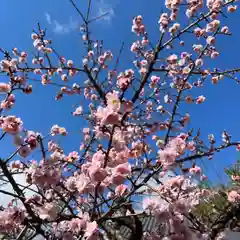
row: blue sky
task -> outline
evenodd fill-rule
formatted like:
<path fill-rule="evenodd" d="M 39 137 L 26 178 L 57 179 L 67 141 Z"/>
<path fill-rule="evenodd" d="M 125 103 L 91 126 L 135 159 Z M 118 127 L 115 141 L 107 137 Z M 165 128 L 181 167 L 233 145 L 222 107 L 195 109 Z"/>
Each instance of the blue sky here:
<path fill-rule="evenodd" d="M 57 51 L 68 59 L 72 59 L 80 65 L 84 52 L 79 29 L 81 20 L 71 5 L 68 0 L 41 0 L 29 1 L 8 0 L 1 3 L 2 11 L 0 17 L 1 36 L 0 41 L 0 47 L 10 51 L 14 46 L 31 54 L 33 50 L 32 41 L 30 37 L 32 30 L 37 27 L 37 22 L 40 22 L 41 26 L 46 27 L 48 37 L 53 40 L 53 45 Z M 93 0 L 92 16 L 94 17 L 107 11 L 109 15 L 91 25 L 91 31 L 95 39 L 103 40 L 106 49 L 111 49 L 115 57 L 119 51 L 123 40 L 126 44 L 120 61 L 119 70 L 123 70 L 133 67 L 132 63 L 134 56 L 129 50 L 131 43 L 137 37 L 131 33 L 132 17 L 141 14 L 144 18 L 145 25 L 154 44 L 159 35 L 158 24 L 159 15 L 163 9 L 163 1 L 155 0 L 148 1 L 104 0 Z M 54 98 L 57 91 L 56 87 L 44 87 L 39 84 L 34 84 L 33 95 L 18 95 L 16 105 L 12 112 L 22 118 L 27 129 L 34 130 L 45 133 L 55 124 L 66 126 L 71 135 L 61 141 L 67 151 L 78 149 L 80 142 L 80 134 L 82 126 L 80 118 L 71 117 L 71 112 L 76 108 L 72 105 L 79 105 L 81 100 L 77 97 L 67 97 L 61 101 L 55 101 Z M 202 105 L 191 107 L 184 107 L 184 111 L 190 111 L 192 118 L 190 127 L 201 128 L 202 134 L 206 140 L 208 133 L 215 133 L 217 138 L 221 138 L 221 131 L 225 129 L 233 135 L 233 139 L 240 140 L 240 130 L 239 126 L 240 118 L 239 108 L 240 96 L 240 86 L 231 80 L 226 79 L 215 87 L 209 82 L 204 89 L 195 90 L 194 95 L 206 95 L 206 102 Z M 228 23 L 233 36 L 220 38 L 217 44 L 221 56 L 211 66 L 216 66 L 223 68 L 239 67 L 239 61 L 240 49 L 238 45 L 240 34 L 238 28 L 240 18 L 239 11 L 223 21 Z M 213 162 L 206 160 L 206 174 L 215 182 L 221 182 L 226 180 L 225 176 L 219 177 L 225 167 L 234 162 L 238 156 L 234 148 L 216 155 Z M 5 140 L 1 146 L 1 157 L 5 157 L 13 151 L 9 141 Z M 80 9 L 86 9 L 87 1 L 76 1 Z M 78 81 L 86 80 L 84 76 L 78 75 Z M 2 81 L 6 81 L 6 77 L 0 76 Z"/>

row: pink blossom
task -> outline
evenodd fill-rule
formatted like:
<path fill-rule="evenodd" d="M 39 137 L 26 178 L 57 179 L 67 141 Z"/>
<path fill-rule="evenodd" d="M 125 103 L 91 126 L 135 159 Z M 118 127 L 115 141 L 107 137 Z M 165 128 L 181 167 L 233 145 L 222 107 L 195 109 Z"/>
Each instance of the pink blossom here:
<path fill-rule="evenodd" d="M 206 98 L 205 97 L 201 95 L 202 96 L 197 97 L 196 100 L 196 104 L 200 104 L 204 102 Z"/>
<path fill-rule="evenodd" d="M 223 0 L 207 0 L 207 6 L 209 9 L 217 11 L 221 10 L 221 7 L 223 3 Z"/>
<path fill-rule="evenodd" d="M 206 41 L 208 43 L 206 44 L 212 45 L 216 43 L 216 41 L 215 37 L 211 36 L 209 36 Z"/>
<path fill-rule="evenodd" d="M 170 178 L 167 182 L 167 186 L 168 185 L 171 187 L 178 187 L 178 188 L 182 186 L 184 182 L 185 179 L 184 176 L 178 176 Z"/>
<path fill-rule="evenodd" d="M 17 207 L 9 207 L 0 212 L 0 232 L 3 233 L 12 233 L 18 229 L 19 229 L 25 218 L 25 215 L 23 210 Z"/>
<path fill-rule="evenodd" d="M 169 204 L 168 204 L 165 202 L 159 202 L 158 206 L 153 210 L 153 214 L 154 214 L 158 221 L 165 221 L 169 220 L 169 219 L 171 216 L 169 210 Z"/>
<path fill-rule="evenodd" d="M 67 62 L 67 66 L 70 67 L 74 66 L 73 65 L 73 61 L 72 60 L 68 60 Z"/>
<path fill-rule="evenodd" d="M 1 108 L 4 109 L 8 110 L 12 108 L 14 106 L 15 100 L 15 96 L 14 94 L 10 94 L 5 100 L 1 102 Z"/>
<path fill-rule="evenodd" d="M 66 129 L 57 125 L 53 125 L 51 129 L 51 134 L 54 136 L 58 134 L 65 136 L 67 135 L 67 133 Z"/>
<path fill-rule="evenodd" d="M 194 141 L 189 141 L 191 142 L 188 142 L 186 147 L 187 147 L 188 150 L 193 151 L 196 149 L 196 145 Z"/>
<path fill-rule="evenodd" d="M 58 161 L 63 160 L 65 156 L 64 155 L 60 150 L 61 149 L 57 149 L 50 155 L 50 159 L 54 161 Z"/>
<path fill-rule="evenodd" d="M 71 151 L 65 159 L 67 161 L 71 162 L 78 161 L 80 158 L 79 154 L 77 153 L 79 152 L 73 151 L 72 152 Z"/>
<path fill-rule="evenodd" d="M 118 124 L 119 122 L 119 117 L 120 117 L 118 113 L 117 113 L 112 109 L 108 107 L 104 108 L 100 106 L 99 106 L 96 113 L 97 120 L 98 118 L 101 124 L 101 125 L 105 125 L 112 124 L 110 125 Z"/>
<path fill-rule="evenodd" d="M 34 72 L 33 70 L 34 74 L 38 74 L 38 75 L 42 74 L 42 73 L 41 69 L 37 69 L 39 68 L 35 69 L 34 68 Z"/>
<path fill-rule="evenodd" d="M 33 165 L 27 172 L 27 182 L 30 183 L 35 184 L 41 188 L 45 188 L 46 189 L 56 186 L 60 181 L 61 177 L 61 173 L 59 168 L 55 167 L 51 167 L 48 162 L 41 163 L 38 165 Z"/>
<path fill-rule="evenodd" d="M 207 180 L 209 178 L 207 176 L 203 174 L 203 175 L 200 176 L 200 180 L 203 181 Z"/>
<path fill-rule="evenodd" d="M 68 79 L 67 74 L 62 74 L 61 77 L 62 81 L 65 81 L 65 83 Z"/>
<path fill-rule="evenodd" d="M 42 197 L 38 195 L 34 195 L 32 196 L 31 196 L 27 198 L 26 197 L 25 203 L 29 203 L 27 204 L 32 203 L 38 202 L 36 203 L 40 204 L 42 200 Z"/>
<path fill-rule="evenodd" d="M 113 91 L 112 93 L 110 92 L 106 94 L 107 104 L 109 109 L 111 109 L 116 112 L 119 111 L 120 107 L 120 102 L 119 98 L 118 93 L 117 91 Z"/>
<path fill-rule="evenodd" d="M 191 168 L 190 167 L 189 172 L 191 174 L 201 174 L 201 168 L 197 166 L 195 166 Z"/>
<path fill-rule="evenodd" d="M 53 152 L 59 149 L 59 148 L 58 144 L 51 140 L 48 142 L 48 150 L 49 152 Z"/>
<path fill-rule="evenodd" d="M 239 175 L 235 176 L 237 175 L 231 175 L 231 179 L 234 181 L 240 181 L 240 176 Z"/>
<path fill-rule="evenodd" d="M 131 78 L 122 76 L 119 76 L 117 82 L 118 85 L 121 90 L 123 90 L 127 88 L 131 81 Z"/>
<path fill-rule="evenodd" d="M 203 64 L 203 60 L 202 59 L 198 59 L 195 61 L 195 65 L 198 67 L 201 67 Z"/>
<path fill-rule="evenodd" d="M 120 184 L 122 185 L 117 186 L 115 189 L 115 195 L 120 196 L 121 196 L 125 195 L 128 191 L 128 186 L 126 185 Z"/>
<path fill-rule="evenodd" d="M 36 33 L 32 33 L 31 36 L 32 40 L 34 40 L 38 38 L 38 35 Z"/>
<path fill-rule="evenodd" d="M 121 184 L 123 184 L 126 179 L 126 178 L 123 174 L 117 173 L 113 173 L 111 176 L 111 180 L 110 180 L 112 184 L 117 185 L 117 186 Z"/>
<path fill-rule="evenodd" d="M 143 208 L 144 210 L 148 210 L 152 211 L 157 208 L 158 204 L 157 205 L 156 199 L 148 198 L 146 198 L 144 199 L 142 205 L 143 203 Z"/>
<path fill-rule="evenodd" d="M 23 164 L 18 160 L 16 161 L 12 161 L 10 164 L 10 168 L 12 169 L 16 168 L 14 169 L 22 169 L 23 168 Z"/>
<path fill-rule="evenodd" d="M 156 76 L 151 76 L 151 81 L 155 84 L 159 82 L 160 81 L 160 77 Z"/>
<path fill-rule="evenodd" d="M 25 140 L 26 144 L 27 142 L 30 147 L 32 151 L 34 149 L 37 147 L 38 143 L 38 138 L 37 140 L 38 134 L 32 131 L 28 131 L 27 134 L 27 138 Z"/>
<path fill-rule="evenodd" d="M 41 78 L 41 83 L 44 85 L 46 85 L 51 81 L 49 76 L 47 74 L 43 74 Z"/>
<path fill-rule="evenodd" d="M 91 222 L 87 222 L 86 228 L 84 236 L 85 236 L 87 240 L 97 240 L 98 228 L 97 222 L 95 221 Z"/>
<path fill-rule="evenodd" d="M 72 176 L 71 176 L 67 178 L 65 184 L 66 188 L 71 192 L 73 192 L 77 191 L 77 178 Z M 84 185 L 83 182 L 82 184 Z"/>
<path fill-rule="evenodd" d="M 185 134 L 180 134 L 180 135 L 170 140 L 168 144 L 167 145 L 168 148 L 172 148 L 172 149 L 176 150 L 176 152 L 180 155 L 182 155 L 183 154 L 186 147 L 186 141 L 185 141 L 188 136 Z"/>
<path fill-rule="evenodd" d="M 177 152 L 175 150 L 169 148 L 159 151 L 159 161 L 163 164 L 166 169 L 167 169 L 172 166 L 176 163 Z"/>
<path fill-rule="evenodd" d="M 128 113 L 132 112 L 133 108 L 133 103 L 130 101 L 124 101 L 123 106 L 123 113 L 125 113 L 130 112 Z"/>
<path fill-rule="evenodd" d="M 100 182 L 104 180 L 105 179 L 107 175 L 107 171 L 103 168 L 98 167 L 100 166 L 94 165 L 90 167 L 88 171 L 89 173 L 89 175 L 92 181 L 96 182 Z"/>
<path fill-rule="evenodd" d="M 130 49 L 132 52 L 136 52 L 138 50 L 139 46 L 139 42 L 133 42 Z"/>
<path fill-rule="evenodd" d="M 8 116 L 4 117 L 0 117 L 0 128 L 4 129 L 2 130 L 10 134 L 14 134 L 12 135 L 19 133 L 22 129 L 23 121 L 22 123 L 21 119 L 14 116 Z"/>
<path fill-rule="evenodd" d="M 39 217 L 44 220 L 46 219 L 51 220 L 55 220 L 57 216 L 58 212 L 58 209 L 56 203 L 53 202 L 49 203 L 48 202 L 43 205 L 43 206 L 38 208 Z"/>
<path fill-rule="evenodd" d="M 11 91 L 11 87 L 10 84 L 2 83 L 0 83 L 0 93 L 7 93 Z"/>
<path fill-rule="evenodd" d="M 238 192 L 233 190 L 234 191 L 230 191 L 228 194 L 228 201 L 231 202 L 236 202 L 240 201 L 240 194 Z"/>
<path fill-rule="evenodd" d="M 25 158 L 26 157 L 31 153 L 31 147 L 30 149 L 29 145 L 25 146 L 20 147 L 20 148 L 18 152 L 18 153 L 20 156 Z"/>
<path fill-rule="evenodd" d="M 131 165 L 128 163 L 124 163 L 119 165 L 114 169 L 116 173 L 119 173 L 124 175 L 125 174 L 127 175 L 131 173 Z"/>
<path fill-rule="evenodd" d="M 175 54 L 173 54 L 167 57 L 167 62 L 171 64 L 176 64 L 178 59 L 178 56 Z"/>
<path fill-rule="evenodd" d="M 84 174 L 79 174 L 81 175 L 77 176 L 76 181 L 76 186 L 79 193 L 90 193 L 94 192 L 95 186 L 92 181 L 91 181 L 89 177 L 88 177 Z"/>
<path fill-rule="evenodd" d="M 221 32 L 227 34 L 229 32 L 229 28 L 226 26 L 225 26 L 221 28 Z"/>
<path fill-rule="evenodd" d="M 103 166 L 105 159 L 105 155 L 102 151 L 98 151 L 93 155 L 92 160 L 92 164 L 101 167 L 99 166 Z"/>
<path fill-rule="evenodd" d="M 85 220 L 83 219 L 79 219 L 75 218 L 68 222 L 68 226 L 70 230 L 71 231 L 78 234 L 81 233 L 79 232 L 86 228 L 87 224 Z"/>
<path fill-rule="evenodd" d="M 189 206 L 187 201 L 184 199 L 178 199 L 178 200 L 174 202 L 173 207 L 176 211 L 182 214 L 186 213 L 189 209 L 190 206 Z"/>
<path fill-rule="evenodd" d="M 167 27 L 168 27 L 169 21 L 170 20 L 167 13 L 162 13 L 158 22 L 160 25 L 160 30 L 161 32 L 165 32 Z"/>
<path fill-rule="evenodd" d="M 82 114 L 83 113 L 83 109 L 80 105 L 73 113 L 74 116 L 78 116 Z"/>
<path fill-rule="evenodd" d="M 142 16 L 138 15 L 140 16 L 138 16 L 133 19 L 132 32 L 134 32 L 138 35 L 144 34 L 145 32 L 145 27 L 143 23 L 142 22 Z"/>
<path fill-rule="evenodd" d="M 213 59 L 214 59 L 219 56 L 219 52 L 215 51 L 212 51 L 211 56 L 209 56 Z"/>

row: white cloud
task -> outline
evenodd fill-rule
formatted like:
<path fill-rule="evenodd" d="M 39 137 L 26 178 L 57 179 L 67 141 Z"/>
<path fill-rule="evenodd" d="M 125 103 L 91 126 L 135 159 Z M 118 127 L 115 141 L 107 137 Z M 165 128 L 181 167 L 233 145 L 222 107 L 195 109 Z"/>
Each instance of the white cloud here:
<path fill-rule="evenodd" d="M 46 12 L 44 14 L 47 22 L 49 22 L 47 23 L 51 25 L 52 23 L 52 19 L 50 14 Z"/>
<path fill-rule="evenodd" d="M 78 22 L 71 17 L 70 17 L 68 22 L 66 23 L 61 23 L 56 20 L 53 20 L 50 14 L 48 13 L 44 13 L 45 17 L 48 24 L 52 26 L 52 31 L 57 34 L 67 34 L 77 29 L 79 25 Z"/>
<path fill-rule="evenodd" d="M 5 177 L 1 177 L 0 182 L 0 190 L 3 190 L 11 193 L 15 193 L 11 185 Z M 26 182 L 26 175 L 24 174 L 14 174 L 13 176 L 17 184 L 21 184 L 20 188 L 23 189 L 21 186 L 25 186 L 29 185 Z M 7 207 L 8 203 L 11 202 L 12 198 L 13 199 L 15 198 L 10 195 L 4 194 L 5 193 L 0 193 L 0 205 L 4 207 Z M 26 196 L 31 196 L 35 194 L 33 191 L 26 189 L 28 190 L 24 190 L 25 197 Z M 34 190 L 37 190 L 36 187 L 32 186 L 30 187 Z M 19 200 L 18 203 L 18 204 L 22 204 Z"/>
<path fill-rule="evenodd" d="M 96 13 L 96 17 L 101 17 L 97 20 L 100 21 L 104 21 L 108 23 L 111 23 L 113 18 L 115 17 L 115 13 L 112 5 L 107 3 L 103 0 L 99 0 L 96 5 L 96 9 L 97 9 Z M 105 16 L 102 16 L 103 15 Z"/>

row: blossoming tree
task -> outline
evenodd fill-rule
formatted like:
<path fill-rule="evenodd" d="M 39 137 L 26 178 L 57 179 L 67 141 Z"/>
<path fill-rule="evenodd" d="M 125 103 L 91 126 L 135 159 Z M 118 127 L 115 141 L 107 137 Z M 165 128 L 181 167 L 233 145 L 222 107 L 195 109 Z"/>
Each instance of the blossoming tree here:
<path fill-rule="evenodd" d="M 217 203 L 210 209 L 215 213 L 212 222 L 197 213 L 206 201 L 211 201 L 215 195 L 210 191 L 192 182 L 191 176 L 199 176 L 202 182 L 206 177 L 197 162 L 201 158 L 213 158 L 215 153 L 230 147 L 240 148 L 240 142 L 233 142 L 229 133 L 223 130 L 221 144 L 217 145 L 214 135 L 208 135 L 209 142 L 202 141 L 198 127 L 191 130 L 186 130 L 191 114 L 183 112 L 182 105 L 187 104 L 203 104 L 206 96 L 193 97 L 192 92 L 197 88 L 204 87 L 206 80 L 216 84 L 224 78 L 229 78 L 239 82 L 236 76 L 240 68 L 227 69 L 209 68 L 206 63 L 218 57 L 219 53 L 215 43 L 222 35 L 231 35 L 229 28 L 221 23 L 222 18 L 237 10 L 236 0 L 165 0 L 166 12 L 160 15 L 158 32 L 159 40 L 154 44 L 148 36 L 148 26 L 144 26 L 144 18 L 140 15 L 133 18 L 132 30 L 136 35 L 136 39 L 129 50 L 136 58 L 132 66 L 121 72 L 116 68 L 121 55 L 115 56 L 100 42 L 93 39 L 90 33 L 91 25 L 96 19 L 91 18 L 91 0 L 89 0 L 87 13 L 82 12 L 74 1 L 70 0 L 82 21 L 82 38 L 86 46 L 85 56 L 80 63 L 65 59 L 54 48 L 54 42 L 48 39 L 46 33 L 39 24 L 37 29 L 31 36 L 35 50 L 33 55 L 15 48 L 11 51 L 2 48 L 1 72 L 8 76 L 8 81 L 0 83 L 0 91 L 3 97 L 0 108 L 0 116 L 1 140 L 9 137 L 17 148 L 9 157 L 0 159 L 1 176 L 12 186 L 13 192 L 0 189 L 1 194 L 9 195 L 15 199 L 0 211 L 0 232 L 7 239 L 33 239 L 40 236 L 45 239 L 163 239 L 168 240 L 187 239 L 220 239 L 231 221 L 235 219 L 233 229 L 240 221 L 240 194 L 238 185 L 232 190 L 223 192 L 224 206 L 220 211 Z M 82 130 L 82 142 L 80 148 L 67 154 L 56 140 L 56 134 L 68 138 L 67 126 L 54 125 L 48 133 L 26 130 L 21 116 L 12 116 L 7 110 L 14 108 L 15 98 L 20 98 L 22 94 L 35 94 L 28 80 L 34 76 L 46 87 L 59 86 L 59 91 L 55 99 L 63 101 L 66 96 L 77 95 L 82 103 L 73 113 L 73 117 L 82 118 L 86 125 Z M 146 229 L 142 217 L 151 217 L 156 223 L 154 229 Z M 86 82 L 74 83 L 71 87 L 66 83 L 78 75 L 85 77 Z M 181 38 L 192 33 L 194 42 L 189 49 Z M 176 176 L 164 182 L 158 180 L 170 170 L 176 172 Z M 28 156 L 37 149 L 41 151 L 41 158 L 31 161 Z M 24 174 L 27 184 L 22 185 L 13 177 L 17 174 Z M 154 198 L 146 198 L 139 204 L 139 195 L 156 193 Z M 240 182 L 239 172 L 231 172 L 234 182 Z M 156 181 L 155 187 L 148 183 L 152 180 Z M 185 18 L 179 17 L 180 13 L 185 13 Z M 26 195 L 25 190 L 29 190 L 31 194 Z"/>

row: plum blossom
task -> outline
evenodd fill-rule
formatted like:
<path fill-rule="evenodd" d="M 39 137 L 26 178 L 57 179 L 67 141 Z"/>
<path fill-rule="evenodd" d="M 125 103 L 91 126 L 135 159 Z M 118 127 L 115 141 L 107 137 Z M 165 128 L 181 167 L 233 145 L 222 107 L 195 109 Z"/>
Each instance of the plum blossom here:
<path fill-rule="evenodd" d="M 239 202 L 240 200 L 240 194 L 236 191 L 233 190 L 229 192 L 228 195 L 228 201 L 231 202 Z"/>
<path fill-rule="evenodd" d="M 140 16 L 138 16 L 133 19 L 132 32 L 134 32 L 138 35 L 144 34 L 145 32 L 145 27 L 142 21 L 143 20 L 142 16 L 138 15 Z"/>
<path fill-rule="evenodd" d="M 126 178 L 123 174 L 115 172 L 111 175 L 110 180 L 110 182 L 115 185 L 118 186 L 122 184 L 123 184 L 126 179 Z"/>
<path fill-rule="evenodd" d="M 87 240 L 97 240 L 98 230 L 99 232 L 97 222 L 95 221 L 91 222 L 87 222 L 86 228 L 84 236 L 85 236 Z"/>
<path fill-rule="evenodd" d="M 58 212 L 58 208 L 56 203 L 54 202 L 47 203 L 49 202 L 46 203 L 42 206 L 38 208 L 39 216 L 42 219 L 55 220 L 57 216 Z"/>
<path fill-rule="evenodd" d="M 69 162 L 74 162 L 79 160 L 80 158 L 79 154 L 77 153 L 79 152 L 73 151 L 69 153 L 68 156 L 65 157 L 65 160 Z"/>
<path fill-rule="evenodd" d="M 217 11 L 221 10 L 221 8 L 223 4 L 223 0 L 207 0 L 207 6 L 209 9 Z"/>
<path fill-rule="evenodd" d="M 182 186 L 185 180 L 184 176 L 178 176 L 171 178 L 167 181 L 167 185 L 171 187 L 176 187 L 178 188 Z"/>
<path fill-rule="evenodd" d="M 120 119 L 120 118 L 119 114 L 114 111 L 109 107 L 104 108 L 100 106 L 99 106 L 96 113 L 96 116 L 102 126 L 105 125 L 112 124 L 110 125 L 118 124 Z"/>
<path fill-rule="evenodd" d="M 212 45 L 216 43 L 216 41 L 215 37 L 211 36 L 209 36 L 206 41 L 208 43 L 206 44 Z"/>
<path fill-rule="evenodd" d="M 158 22 L 160 25 L 160 30 L 161 32 L 165 32 L 168 26 L 170 18 L 169 20 L 169 18 L 167 13 L 162 13 Z"/>
<path fill-rule="evenodd" d="M 116 112 L 120 110 L 120 102 L 118 94 L 118 92 L 114 91 L 111 94 L 110 92 L 106 94 L 107 104 L 109 108 Z"/>
<path fill-rule="evenodd" d="M 25 158 L 26 157 L 31 153 L 31 149 L 29 145 L 25 145 L 27 146 L 21 146 L 18 151 L 18 153 L 21 157 Z"/>
<path fill-rule="evenodd" d="M 80 105 L 73 113 L 74 116 L 78 116 L 82 114 L 83 113 L 83 109 Z"/>
<path fill-rule="evenodd" d="M 28 143 L 29 146 L 31 150 L 35 149 L 37 147 L 38 143 L 38 136 L 40 136 L 39 134 L 32 131 L 28 131 L 27 133 L 27 137 L 25 138 L 25 142 Z"/>
<path fill-rule="evenodd" d="M 54 136 L 58 134 L 65 136 L 67 135 L 67 132 L 65 128 L 61 127 L 57 126 L 59 125 L 55 125 L 53 126 L 52 126 L 51 130 L 51 134 Z"/>
<path fill-rule="evenodd" d="M 8 110 L 12 108 L 15 102 L 15 96 L 14 94 L 10 94 L 6 99 L 2 101 L 0 107 L 1 105 L 1 109 L 5 109 Z"/>
<path fill-rule="evenodd" d="M 148 210 L 152 211 L 157 208 L 158 205 L 156 199 L 150 198 L 145 198 L 143 201 L 142 206 L 143 204 L 143 208 L 144 210 Z"/>
<path fill-rule="evenodd" d="M 68 223 L 69 230 L 73 232 L 74 233 L 75 233 L 79 234 L 80 232 L 81 231 L 85 229 L 86 227 L 86 221 L 84 219 L 80 219 L 77 218 L 73 219 L 70 221 Z"/>
<path fill-rule="evenodd" d="M 171 219 L 171 215 L 169 211 L 170 210 L 169 207 L 170 207 L 169 204 L 163 201 L 159 201 L 158 205 L 157 206 L 153 211 L 154 216 L 155 216 L 158 221 L 165 221 L 169 220 L 170 217 Z"/>
<path fill-rule="evenodd" d="M 41 188 L 45 188 L 48 189 L 48 188 L 56 186 L 60 181 L 61 177 L 61 173 L 59 168 L 55 167 L 50 165 L 50 163 L 44 162 L 37 165 L 32 165 L 27 172 L 27 182 L 34 184 L 35 184 Z"/>
<path fill-rule="evenodd" d="M 101 151 L 98 151 L 93 155 L 92 160 L 92 164 L 99 166 L 103 166 L 105 158 L 105 154 Z"/>
<path fill-rule="evenodd" d="M 239 175 L 235 176 L 237 175 L 231 175 L 231 179 L 234 181 L 240 181 L 240 176 Z"/>
<path fill-rule="evenodd" d="M 128 186 L 123 184 L 120 185 L 115 188 L 115 195 L 120 196 L 121 196 L 125 195 L 128 191 Z"/>
<path fill-rule="evenodd" d="M 11 233 L 17 229 L 19 229 L 25 218 L 25 214 L 23 210 L 17 207 L 9 207 L 0 212 L 0 232 L 3 233 Z"/>
<path fill-rule="evenodd" d="M 197 166 L 195 166 L 189 169 L 189 173 L 194 175 L 195 174 L 201 174 L 201 168 Z"/>
<path fill-rule="evenodd" d="M 197 97 L 196 100 L 196 104 L 200 104 L 204 102 L 206 98 L 205 97 L 201 95 L 202 96 Z"/>
<path fill-rule="evenodd" d="M 120 73 L 117 78 L 117 84 L 121 90 L 125 90 L 128 87 L 132 80 L 134 72 L 132 69 L 128 69 L 130 70 L 126 70 L 124 73 Z"/>
<path fill-rule="evenodd" d="M 131 165 L 128 163 L 122 163 L 124 164 L 120 164 L 114 168 L 114 170 L 117 174 L 118 173 L 125 175 L 129 175 L 131 172 Z"/>
<path fill-rule="evenodd" d="M 0 93 L 7 93 L 11 91 L 11 87 L 10 84 L 4 83 L 0 83 Z"/>
<path fill-rule="evenodd" d="M 96 182 L 100 182 L 104 180 L 106 178 L 107 174 L 107 173 L 106 169 L 102 168 L 97 165 L 92 165 L 91 168 L 90 166 L 88 170 L 89 174 L 89 175 L 92 181 Z"/>
<path fill-rule="evenodd" d="M 0 168 L 14 190 L 11 197 L 18 195 L 24 206 L 23 210 L 13 206 L 18 203 L 17 197 L 11 201 L 6 209 L 0 209 L 0 233 L 14 238 L 26 226 L 40 229 L 53 238 L 67 240 L 83 239 L 88 240 L 98 240 L 104 234 L 105 220 L 115 223 L 114 216 L 119 206 L 130 204 L 134 211 L 128 210 L 127 214 L 133 221 L 137 218 L 135 195 L 140 194 L 149 196 L 142 201 L 143 214 L 153 217 L 163 230 L 144 233 L 143 240 L 184 240 L 197 239 L 207 240 L 212 234 L 212 229 L 208 228 L 207 222 L 192 218 L 193 210 L 213 196 L 212 191 L 198 187 L 195 178 L 202 181 L 207 178 L 197 164 L 197 158 L 207 156 L 212 157 L 215 153 L 233 145 L 240 151 L 240 144 L 225 131 L 222 136 L 223 141 L 219 147 L 218 142 L 211 134 L 202 156 L 200 149 L 205 146 L 203 133 L 187 125 L 191 122 L 189 113 L 179 110 L 183 102 L 201 104 L 206 100 L 205 96 L 195 95 L 189 91 L 201 87 L 209 80 L 216 85 L 224 78 L 231 77 L 234 81 L 239 69 L 229 70 L 221 69 L 207 63 L 221 55 L 217 48 L 218 37 L 230 35 L 228 26 L 223 26 L 220 17 L 224 14 L 235 12 L 237 8 L 235 1 L 215 0 L 206 0 L 206 8 L 201 0 L 164 0 L 168 12 L 161 11 L 158 23 L 160 32 L 157 41 L 149 38 L 153 34 L 147 32 L 141 14 L 133 18 L 132 31 L 137 35 L 137 39 L 130 43 L 130 49 L 133 55 L 132 62 L 137 71 L 130 69 L 120 72 L 119 62 L 122 49 L 114 62 L 112 51 L 106 51 L 103 42 L 91 39 L 94 34 L 89 34 L 88 24 L 95 19 L 86 19 L 81 27 L 82 39 L 88 48 L 80 62 L 80 67 L 74 68 L 75 62 L 57 54 L 45 31 L 39 28 L 31 34 L 32 43 L 37 53 L 29 60 L 28 53 L 15 48 L 10 53 L 0 48 L 4 59 L 0 62 L 1 71 L 10 79 L 5 82 L 0 83 L 1 107 L 0 127 L 2 131 L 1 139 L 8 136 L 17 149 L 6 161 L 2 160 Z M 18 95 L 14 91 L 21 91 L 26 94 L 32 93 L 32 85 L 27 84 L 33 74 L 44 85 L 55 85 L 58 89 L 55 99 L 59 100 L 68 96 L 78 97 L 75 108 L 72 112 L 72 116 L 79 116 L 84 122 L 79 124 L 81 138 L 79 143 L 81 154 L 77 151 L 65 150 L 63 146 L 52 140 L 54 136 L 68 134 L 66 129 L 56 124 L 43 137 L 39 133 L 23 129 L 23 123 L 21 119 L 11 115 L 6 115 L 7 111 L 13 108 Z M 236 188 L 227 192 L 227 201 L 235 207 L 240 201 L 240 194 L 237 186 L 240 176 L 236 171 L 230 176 Z M 18 173 L 24 173 L 28 187 L 13 182 Z M 180 23 L 180 7 L 184 9 L 186 16 L 191 19 L 184 23 Z M 176 170 L 179 175 L 163 180 L 158 178 L 165 178 L 168 170 Z M 193 44 L 187 48 L 188 40 L 186 36 L 193 34 Z M 31 153 L 40 159 L 32 160 L 28 158 Z M 35 191 L 34 195 L 28 196 L 25 191 Z M 129 225 L 132 230 L 137 228 L 130 221 Z M 84 79 L 77 80 L 77 72 L 81 73 L 79 77 Z M 52 61 L 52 51 L 57 59 Z M 75 78 L 78 83 L 68 83 Z M 59 201 L 67 203 L 60 207 Z M 155 185 L 151 186 L 152 180 L 156 180 Z M 179 49 L 185 47 L 189 52 Z M 149 197 L 153 192 L 155 197 Z M 48 15 L 48 22 L 52 21 Z M 44 229 L 48 224 L 50 228 Z M 20 156 L 20 160 L 14 159 Z"/>
<path fill-rule="evenodd" d="M 7 133 L 14 135 L 20 132 L 21 132 L 23 123 L 21 119 L 16 117 L 17 116 L 8 116 L 4 117 L 0 117 L 0 128 L 1 128 Z"/>
<path fill-rule="evenodd" d="M 175 150 L 168 148 L 170 149 L 166 148 L 168 149 L 160 150 L 159 153 L 159 160 L 163 165 L 165 169 L 167 169 L 173 166 L 176 162 L 177 152 Z"/>

